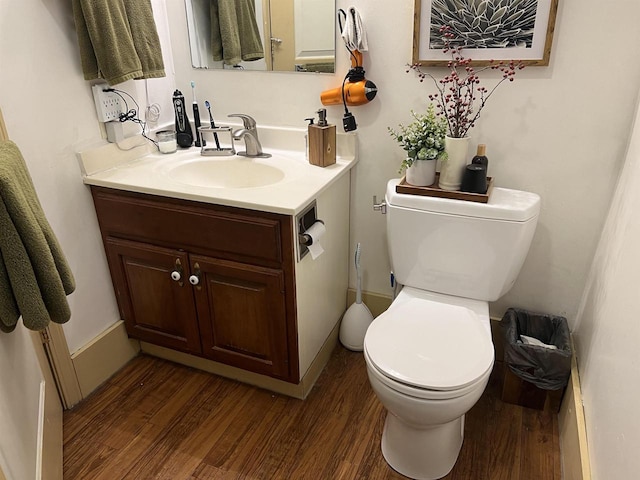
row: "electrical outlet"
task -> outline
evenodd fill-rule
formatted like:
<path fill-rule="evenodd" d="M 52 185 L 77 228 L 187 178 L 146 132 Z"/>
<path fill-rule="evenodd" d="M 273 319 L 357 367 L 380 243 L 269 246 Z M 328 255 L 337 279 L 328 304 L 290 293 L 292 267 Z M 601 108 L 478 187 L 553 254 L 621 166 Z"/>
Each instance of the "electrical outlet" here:
<path fill-rule="evenodd" d="M 102 82 L 101 84 L 93 85 L 92 89 L 99 122 L 107 122 L 119 119 L 120 114 L 123 113 L 120 96 L 116 94 L 117 93 L 104 91 L 106 89 L 110 88 L 108 84 Z"/>

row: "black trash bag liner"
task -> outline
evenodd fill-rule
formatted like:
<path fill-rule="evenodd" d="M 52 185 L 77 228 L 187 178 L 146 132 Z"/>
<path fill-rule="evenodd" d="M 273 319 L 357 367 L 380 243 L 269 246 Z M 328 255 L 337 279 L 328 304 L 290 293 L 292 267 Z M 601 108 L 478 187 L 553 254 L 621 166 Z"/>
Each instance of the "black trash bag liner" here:
<path fill-rule="evenodd" d="M 570 334 L 566 318 L 557 316 L 529 312 L 524 310 L 509 308 L 501 320 L 501 325 L 505 334 L 504 361 L 515 375 L 545 390 L 556 390 L 565 387 L 570 376 L 571 364 L 571 357 Z M 534 345 L 530 345 L 519 342 L 521 335 L 533 337 L 547 344 L 556 346 L 557 350 Z"/>

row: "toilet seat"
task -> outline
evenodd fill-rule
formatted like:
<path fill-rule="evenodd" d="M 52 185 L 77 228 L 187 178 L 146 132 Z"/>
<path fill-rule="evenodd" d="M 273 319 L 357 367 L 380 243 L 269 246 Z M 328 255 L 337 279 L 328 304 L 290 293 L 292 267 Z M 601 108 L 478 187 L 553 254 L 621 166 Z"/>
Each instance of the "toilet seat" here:
<path fill-rule="evenodd" d="M 466 306 L 407 295 L 403 298 L 398 298 L 387 311 L 373 321 L 367 332 L 364 343 L 365 357 L 372 368 L 383 377 L 379 379 L 391 388 L 422 398 L 453 398 L 473 389 L 490 374 L 494 360 L 494 351 L 490 335 L 477 314 Z"/>
<path fill-rule="evenodd" d="M 473 392 L 478 388 L 484 389 L 487 379 L 492 372 L 493 363 L 487 370 L 476 382 L 457 390 L 441 391 L 415 387 L 396 381 L 388 377 L 374 365 L 365 349 L 363 352 L 368 366 L 368 372 L 370 377 L 372 376 L 387 387 L 405 396 L 425 400 L 435 401 L 442 400 L 452 400 L 466 395 Z"/>

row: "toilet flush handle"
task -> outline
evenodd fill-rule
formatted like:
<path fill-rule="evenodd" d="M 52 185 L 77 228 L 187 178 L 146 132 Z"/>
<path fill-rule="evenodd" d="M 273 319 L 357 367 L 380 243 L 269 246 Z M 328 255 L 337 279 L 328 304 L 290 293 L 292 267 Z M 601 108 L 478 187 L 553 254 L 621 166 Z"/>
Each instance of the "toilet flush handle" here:
<path fill-rule="evenodd" d="M 375 194 L 373 197 L 373 207 L 374 211 L 379 211 L 383 214 L 386 214 L 387 209 L 387 205 L 385 201 L 384 200 L 378 203 L 377 201 L 377 197 Z"/>

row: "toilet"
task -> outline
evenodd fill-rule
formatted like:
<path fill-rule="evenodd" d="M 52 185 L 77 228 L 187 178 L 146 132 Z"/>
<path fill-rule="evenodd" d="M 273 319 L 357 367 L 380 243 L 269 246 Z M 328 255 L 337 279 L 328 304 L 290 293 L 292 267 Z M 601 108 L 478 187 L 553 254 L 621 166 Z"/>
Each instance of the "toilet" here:
<path fill-rule="evenodd" d="M 464 434 L 464 416 L 482 395 L 492 370 L 495 356 L 491 336 L 488 302 L 497 300 L 511 289 L 523 264 L 534 234 L 540 208 L 540 197 L 533 193 L 494 187 L 486 204 L 443 198 L 396 193 L 397 178 L 388 182 L 385 199 L 388 246 L 393 274 L 401 289 L 388 309 L 373 321 L 364 337 L 364 354 L 369 380 L 376 395 L 387 411 L 381 442 L 383 457 L 394 470 L 412 479 L 431 480 L 442 478 L 452 470 L 460 451 Z"/>

